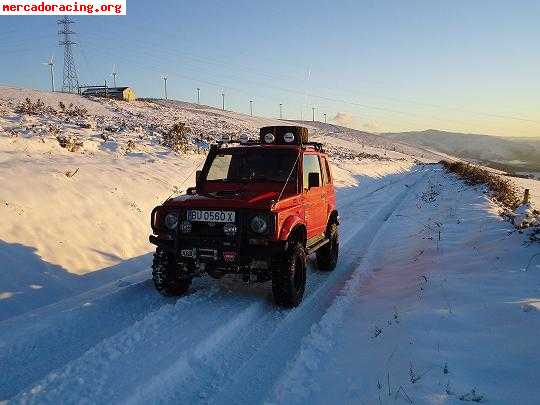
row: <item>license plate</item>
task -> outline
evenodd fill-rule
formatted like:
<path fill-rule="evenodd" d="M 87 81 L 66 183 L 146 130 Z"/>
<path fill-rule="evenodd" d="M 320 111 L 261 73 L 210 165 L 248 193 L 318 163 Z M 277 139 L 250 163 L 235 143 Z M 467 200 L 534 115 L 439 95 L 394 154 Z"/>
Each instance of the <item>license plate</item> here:
<path fill-rule="evenodd" d="M 235 222 L 235 211 L 207 210 L 187 210 L 187 220 L 194 222 L 205 222 L 224 223 Z"/>

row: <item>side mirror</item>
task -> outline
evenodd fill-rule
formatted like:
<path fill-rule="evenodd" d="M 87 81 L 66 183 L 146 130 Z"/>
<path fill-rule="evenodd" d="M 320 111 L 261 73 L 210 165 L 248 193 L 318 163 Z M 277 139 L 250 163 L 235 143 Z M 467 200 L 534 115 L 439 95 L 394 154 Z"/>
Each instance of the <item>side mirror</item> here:
<path fill-rule="evenodd" d="M 320 185 L 320 174 L 316 172 L 310 172 L 308 175 L 308 188 L 310 189 L 313 187 L 319 187 Z"/>
<path fill-rule="evenodd" d="M 189 187 L 188 189 L 187 187 L 186 194 L 189 195 L 193 195 L 197 194 L 197 190 L 196 187 Z"/>

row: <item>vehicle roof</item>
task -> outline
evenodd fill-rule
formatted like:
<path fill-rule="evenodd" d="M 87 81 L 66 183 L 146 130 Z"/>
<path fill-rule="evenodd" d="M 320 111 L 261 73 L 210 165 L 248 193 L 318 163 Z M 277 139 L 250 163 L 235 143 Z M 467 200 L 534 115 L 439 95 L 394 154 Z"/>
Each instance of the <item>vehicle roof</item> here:
<path fill-rule="evenodd" d="M 303 145 L 267 144 L 258 144 L 243 144 L 232 146 L 221 146 L 220 151 L 233 150 L 233 151 L 238 150 L 261 149 L 274 150 L 302 150 L 311 152 L 315 152 L 323 155 L 327 154 L 323 151 L 318 150 L 312 145 Z"/>

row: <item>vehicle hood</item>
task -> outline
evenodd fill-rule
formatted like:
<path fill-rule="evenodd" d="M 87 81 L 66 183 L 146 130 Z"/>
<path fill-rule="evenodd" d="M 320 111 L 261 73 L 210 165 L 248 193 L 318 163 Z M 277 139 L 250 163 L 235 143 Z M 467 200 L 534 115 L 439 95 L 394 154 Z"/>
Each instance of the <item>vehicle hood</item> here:
<path fill-rule="evenodd" d="M 216 192 L 210 192 L 193 195 L 183 195 L 170 199 L 164 203 L 165 206 L 172 206 L 196 208 L 238 208 L 269 209 L 272 204 L 278 197 L 279 193 L 276 191 L 218 191 Z"/>

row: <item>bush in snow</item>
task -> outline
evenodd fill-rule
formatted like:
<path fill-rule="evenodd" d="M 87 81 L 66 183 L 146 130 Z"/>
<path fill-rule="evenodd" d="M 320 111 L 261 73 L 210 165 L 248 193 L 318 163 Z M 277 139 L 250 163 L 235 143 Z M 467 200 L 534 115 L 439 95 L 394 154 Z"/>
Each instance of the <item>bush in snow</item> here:
<path fill-rule="evenodd" d="M 66 105 L 61 101 L 59 101 L 59 108 L 61 113 L 69 116 L 76 117 L 84 117 L 88 115 L 88 112 L 86 108 L 82 106 L 78 105 L 73 105 L 73 103 L 71 103 L 66 108 Z"/>
<path fill-rule="evenodd" d="M 75 152 L 79 150 L 83 147 L 83 142 L 80 140 L 74 138 L 74 137 L 63 135 L 59 135 L 55 138 L 58 140 L 59 144 L 62 148 L 66 148 L 67 150 L 71 152 Z"/>
<path fill-rule="evenodd" d="M 500 176 L 482 168 L 463 162 L 455 162 L 441 161 L 441 163 L 447 171 L 452 172 L 463 178 L 468 184 L 475 185 L 483 184 L 487 186 L 491 192 L 493 198 L 504 206 L 513 210 L 519 206 L 520 202 L 516 191 L 509 180 L 504 179 Z"/>
<path fill-rule="evenodd" d="M 24 102 L 20 104 L 15 107 L 15 112 L 23 114 L 27 114 L 34 115 L 38 114 L 49 113 L 53 114 L 57 112 L 51 106 L 46 106 L 44 102 L 39 98 L 34 102 L 27 97 Z"/>
<path fill-rule="evenodd" d="M 129 139 L 126 145 L 125 152 L 125 154 L 128 154 L 136 150 L 136 145 L 134 141 L 130 139 Z"/>
<path fill-rule="evenodd" d="M 163 145 L 169 147 L 177 152 L 181 152 L 185 153 L 188 148 L 188 143 L 189 139 L 187 135 L 191 130 L 187 127 L 186 127 L 185 123 L 179 122 L 173 125 L 170 130 L 163 135 Z"/>
<path fill-rule="evenodd" d="M 540 226 L 540 213 L 532 208 L 532 206 L 528 203 L 520 205 L 516 210 L 513 218 L 513 222 L 516 227 L 520 228 L 524 228 L 532 226 Z"/>

